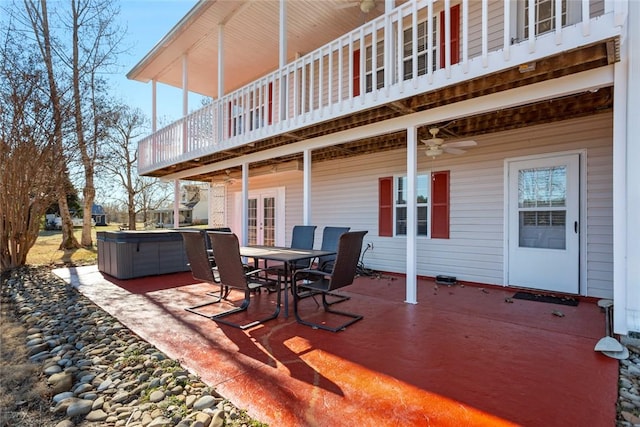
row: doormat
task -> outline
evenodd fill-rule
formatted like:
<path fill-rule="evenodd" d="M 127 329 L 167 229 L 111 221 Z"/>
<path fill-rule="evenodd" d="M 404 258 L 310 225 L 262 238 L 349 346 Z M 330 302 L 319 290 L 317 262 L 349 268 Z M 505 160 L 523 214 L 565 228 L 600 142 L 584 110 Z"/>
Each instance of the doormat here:
<path fill-rule="evenodd" d="M 513 299 L 519 299 L 533 301 L 550 303 L 563 305 L 574 306 L 578 306 L 578 300 L 574 298 L 568 297 L 559 297 L 547 295 L 528 293 L 530 292 L 518 292 L 513 295 Z"/>

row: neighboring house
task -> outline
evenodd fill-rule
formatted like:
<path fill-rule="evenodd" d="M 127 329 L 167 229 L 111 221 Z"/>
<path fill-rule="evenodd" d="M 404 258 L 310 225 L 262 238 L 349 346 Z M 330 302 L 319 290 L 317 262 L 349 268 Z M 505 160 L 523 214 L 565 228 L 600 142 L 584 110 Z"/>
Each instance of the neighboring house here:
<path fill-rule="evenodd" d="M 179 225 L 206 224 L 210 223 L 209 218 L 208 193 L 208 185 L 204 184 L 186 184 L 181 186 L 179 204 Z M 151 212 L 154 224 L 161 227 L 171 227 L 175 225 L 173 208 L 158 209 Z"/>
<path fill-rule="evenodd" d="M 640 167 L 640 89 L 640 2 L 623 0 L 554 1 L 550 0 L 424 1 L 334 1 L 234 2 L 201 0 L 127 75 L 131 79 L 153 83 L 154 99 L 157 82 L 183 88 L 184 112 L 189 91 L 210 96 L 214 101 L 163 129 L 156 130 L 139 144 L 139 173 L 164 179 L 199 181 L 225 186 L 225 222 L 247 243 L 286 245 L 294 224 L 310 223 L 318 226 L 317 243 L 324 225 L 339 225 L 368 230 L 366 267 L 407 274 L 406 302 L 415 303 L 431 294 L 416 288 L 417 276 L 452 275 L 463 281 L 519 287 L 615 300 L 615 332 L 640 331 Z"/>
<path fill-rule="evenodd" d="M 106 213 L 101 205 L 94 204 L 93 203 L 91 216 L 97 226 L 107 226 Z"/>

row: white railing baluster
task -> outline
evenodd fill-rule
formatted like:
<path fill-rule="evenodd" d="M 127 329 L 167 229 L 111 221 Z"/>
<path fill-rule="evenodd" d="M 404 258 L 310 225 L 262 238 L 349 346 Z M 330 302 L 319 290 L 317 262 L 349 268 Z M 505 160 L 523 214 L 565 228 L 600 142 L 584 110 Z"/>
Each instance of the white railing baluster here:
<path fill-rule="evenodd" d="M 468 51 L 469 37 L 468 33 L 469 21 L 469 17 L 468 4 L 469 0 L 463 0 L 462 3 L 462 62 L 463 72 L 467 73 L 469 69 L 468 56 Z"/>
<path fill-rule="evenodd" d="M 404 92 L 404 72 L 405 74 L 404 65 L 404 31 L 402 27 L 402 10 L 398 8 L 397 13 L 397 21 L 396 26 L 398 35 L 397 36 L 397 55 L 396 55 L 398 75 L 397 80 L 399 87 L 399 91 L 400 93 Z"/>
<path fill-rule="evenodd" d="M 417 89 L 418 79 L 418 62 L 417 58 L 418 48 L 418 32 L 417 9 L 417 5 L 414 1 L 411 12 L 412 14 L 412 68 L 412 77 L 413 87 Z M 429 0 L 429 6 L 432 7 L 432 0 Z M 431 22 L 431 18 L 428 13 L 429 24 Z M 432 34 L 429 32 L 429 36 Z M 429 47 L 429 53 L 431 50 Z"/>
<path fill-rule="evenodd" d="M 434 47 L 433 32 L 433 0 L 428 0 L 427 13 L 427 75 L 429 84 L 433 84 L 433 76 L 434 62 L 433 51 Z M 416 40 L 417 36 L 417 27 L 416 12 L 414 9 L 414 21 L 413 19 L 414 33 L 413 40 Z M 413 73 L 414 79 L 417 73 L 417 66 L 414 65 Z M 413 52 L 413 62 L 416 63 L 416 49 Z M 417 85 L 414 81 L 414 88 Z"/>
<path fill-rule="evenodd" d="M 444 66 L 447 78 L 450 78 L 451 74 L 451 9 L 450 0 L 444 0 L 444 4 L 445 36 L 445 44 L 444 48 L 445 52 L 445 66 Z"/>
<path fill-rule="evenodd" d="M 366 47 L 364 31 L 364 25 L 360 29 L 359 41 L 360 43 L 360 53 L 359 57 L 360 67 L 360 74 L 359 83 L 360 89 L 359 93 L 360 99 L 360 103 L 364 104 L 365 99 L 366 87 Z"/>
<path fill-rule="evenodd" d="M 590 33 L 590 4 L 589 0 L 582 0 L 582 33 L 585 37 L 589 35 Z"/>
<path fill-rule="evenodd" d="M 495 71 L 506 67 L 511 58 L 525 58 L 523 48 L 538 58 L 549 49 L 549 43 L 574 47 L 580 46 L 579 36 L 584 38 L 584 45 L 599 41 L 594 35 L 606 34 L 608 38 L 615 37 L 622 19 L 627 16 L 627 3 L 604 0 L 604 11 L 598 10 L 599 15 L 614 13 L 614 22 L 591 15 L 591 0 L 579 0 L 582 16 L 580 25 L 562 27 L 562 1 L 554 2 L 553 33 L 540 35 L 536 19 L 537 0 L 523 0 L 528 9 L 527 14 L 518 21 L 512 17 L 516 3 L 512 0 L 502 0 L 502 9 L 498 0 L 482 0 L 476 9 L 473 0 L 460 0 L 461 22 L 459 51 L 452 52 L 451 7 L 458 0 L 416 0 L 406 2 L 337 39 L 226 95 L 166 126 L 139 142 L 139 170 L 144 173 L 189 159 L 284 132 L 302 125 L 337 118 L 340 112 L 350 107 L 352 112 L 389 102 L 390 97 L 411 96 L 411 89 L 423 88 L 425 84 L 440 87 L 449 79 L 460 81 L 464 72 L 478 76 L 480 66 Z M 418 43 L 418 23 L 426 19 L 426 52 Z M 514 45 L 511 37 L 523 37 L 522 30 L 514 27 L 525 22 L 529 28 L 525 38 Z M 434 32 L 442 24 L 444 39 L 438 46 Z M 434 23 L 434 18 L 439 18 L 441 8 L 445 17 L 441 24 Z M 502 43 L 491 35 L 501 32 Z M 505 19 L 501 24 L 495 23 L 496 15 Z M 412 41 L 405 58 L 405 43 Z M 358 94 L 360 101 L 356 107 L 354 94 Z M 405 81 L 405 75 L 411 75 L 411 83 Z M 504 50 L 500 57 L 494 53 L 499 49 Z M 460 53 L 461 60 L 451 64 Z M 607 30 L 605 25 L 616 26 Z"/>
<path fill-rule="evenodd" d="M 354 63 L 353 59 L 354 53 L 354 46 L 353 33 L 349 33 L 349 45 L 348 60 L 348 64 L 349 72 L 347 77 L 348 79 L 348 98 L 350 101 L 350 107 L 353 108 L 354 96 L 353 98 L 354 91 L 354 87 L 353 83 L 355 71 L 354 73 Z"/>
<path fill-rule="evenodd" d="M 504 19 L 503 40 L 503 57 L 505 61 L 510 61 L 511 37 L 511 31 L 510 24 L 511 20 L 507 18 Z M 503 13 L 504 17 L 510 17 L 510 6 L 511 2 L 508 0 L 503 0 Z"/>
<path fill-rule="evenodd" d="M 528 0 L 528 24 L 529 22 L 528 40 L 529 52 L 531 53 L 535 52 L 535 42 L 537 30 L 537 26 L 535 16 L 535 9 L 536 5 L 535 0 Z"/>
<path fill-rule="evenodd" d="M 488 0 L 482 0 L 482 61 L 484 69 L 488 66 L 488 18 L 489 20 L 488 13 Z"/>

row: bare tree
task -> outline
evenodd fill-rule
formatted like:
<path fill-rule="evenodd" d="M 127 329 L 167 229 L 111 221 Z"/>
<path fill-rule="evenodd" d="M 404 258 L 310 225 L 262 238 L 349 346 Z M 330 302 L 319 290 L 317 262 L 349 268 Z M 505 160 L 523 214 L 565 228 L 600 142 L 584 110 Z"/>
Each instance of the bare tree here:
<path fill-rule="evenodd" d="M 139 109 L 132 109 L 126 106 L 122 106 L 112 113 L 113 120 L 106 157 L 102 166 L 109 173 L 125 196 L 125 203 L 127 207 L 128 227 L 132 230 L 136 230 L 136 218 L 139 213 L 143 213 L 143 222 L 148 222 L 148 209 L 154 209 L 164 203 L 168 198 L 167 186 L 153 178 L 140 177 L 136 171 L 138 155 L 137 148 L 137 139 L 148 130 L 148 121 Z"/>
<path fill-rule="evenodd" d="M 52 106 L 47 88 L 47 71 L 41 68 L 40 58 L 34 56 L 23 39 L 14 39 L 19 33 L 13 32 L 8 26 L 2 30 L 0 52 L 0 188 L 0 272 L 25 264 L 27 255 L 37 239 L 42 219 L 47 208 L 56 198 L 57 190 L 64 175 L 60 173 L 65 167 L 64 157 L 59 149 L 59 128 L 61 120 L 57 121 L 55 115 L 59 113 Z"/>
<path fill-rule="evenodd" d="M 63 3 L 55 2 L 56 11 L 49 11 L 47 0 L 23 0 L 27 19 L 42 56 L 42 60 L 48 71 L 51 102 L 60 111 L 64 102 L 68 102 L 73 119 L 73 146 L 79 157 L 83 171 L 83 224 L 81 246 L 92 247 L 91 224 L 91 211 L 95 197 L 95 177 L 96 163 L 100 157 L 99 150 L 101 140 L 106 137 L 109 113 L 106 109 L 106 87 L 100 75 L 114 67 L 124 32 L 116 24 L 115 20 L 119 12 L 118 5 L 110 0 L 73 0 Z M 60 210 L 63 221 L 63 248 L 80 246 L 73 235 L 73 228 L 67 206 L 59 195 Z M 59 91 L 59 81 L 69 82 L 68 90 Z M 49 25 L 50 16 L 56 18 L 55 28 Z M 72 159 L 76 153 L 69 153 L 68 159 Z"/>
<path fill-rule="evenodd" d="M 54 68 L 54 58 L 53 54 L 54 48 L 49 23 L 49 16 L 46 0 L 42 0 L 38 3 L 30 0 L 24 0 L 26 16 L 33 32 L 34 39 L 41 55 L 42 62 L 46 69 L 49 103 L 52 110 L 52 119 L 54 128 L 53 135 L 54 142 L 59 152 L 63 153 L 63 127 L 65 105 L 61 94 L 65 92 L 59 89 L 59 81 L 63 80 Z M 72 249 L 80 246 L 73 232 L 73 224 L 70 216 L 65 193 L 61 188 L 56 194 L 62 220 L 62 241 L 59 249 Z M 63 173 L 67 171 L 66 167 L 59 172 Z"/>
<path fill-rule="evenodd" d="M 119 10 L 111 0 L 71 0 L 71 19 L 70 26 L 72 37 L 72 49 L 71 64 L 75 126 L 76 137 L 84 169 L 84 182 L 83 195 L 84 199 L 83 224 L 81 243 L 85 247 L 92 246 L 91 227 L 91 213 L 95 195 L 94 175 L 98 153 L 98 144 L 106 135 L 106 124 L 108 118 L 103 105 L 107 105 L 100 95 L 103 84 L 98 74 L 112 67 L 117 56 L 117 47 L 122 40 L 123 34 L 115 23 Z M 84 103 L 88 103 L 88 113 L 83 112 Z M 85 93 L 90 95 L 83 99 Z"/>

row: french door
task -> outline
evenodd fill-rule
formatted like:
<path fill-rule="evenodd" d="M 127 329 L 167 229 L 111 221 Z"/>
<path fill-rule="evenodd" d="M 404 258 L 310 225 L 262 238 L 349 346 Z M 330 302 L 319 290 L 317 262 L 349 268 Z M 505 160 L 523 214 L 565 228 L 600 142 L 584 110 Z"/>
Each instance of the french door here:
<path fill-rule="evenodd" d="M 574 294 L 579 294 L 580 223 L 579 202 L 580 198 L 579 171 L 580 159 L 578 154 L 569 154 L 552 157 L 508 162 L 508 274 L 507 281 L 509 285 Z"/>
<path fill-rule="evenodd" d="M 276 217 L 276 194 L 263 193 L 265 194 L 259 194 L 248 199 L 248 244 L 275 246 Z"/>
<path fill-rule="evenodd" d="M 247 202 L 247 243 L 253 245 L 283 246 L 285 239 L 285 187 L 277 187 L 261 190 L 249 191 Z M 242 201 L 242 194 L 239 192 L 234 193 L 234 206 L 232 215 L 233 219 L 233 228 L 239 235 L 243 229 L 241 221 Z"/>

